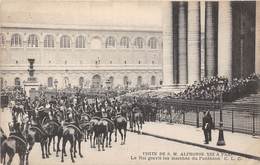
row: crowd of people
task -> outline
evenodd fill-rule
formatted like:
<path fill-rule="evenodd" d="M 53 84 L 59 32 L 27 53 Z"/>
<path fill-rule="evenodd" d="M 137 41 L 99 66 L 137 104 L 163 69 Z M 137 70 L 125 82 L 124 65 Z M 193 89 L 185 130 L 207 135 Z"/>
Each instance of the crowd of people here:
<path fill-rule="evenodd" d="M 251 75 L 245 78 L 238 79 L 236 78 L 229 80 L 223 77 L 216 77 L 205 78 L 199 82 L 195 82 L 191 85 L 189 85 L 182 91 L 178 93 L 167 92 L 163 91 L 147 91 L 131 93 L 127 94 L 128 97 L 132 97 L 153 98 L 164 99 L 169 100 L 174 99 L 189 100 L 193 100 L 216 101 L 220 101 L 222 95 L 223 101 L 227 102 L 231 102 L 237 99 L 247 96 L 247 95 L 257 93 L 259 81 L 259 76 L 255 74 L 251 74 Z"/>
<path fill-rule="evenodd" d="M 232 80 L 228 80 L 227 78 L 221 77 L 216 77 L 206 78 L 204 79 L 200 82 L 196 82 L 190 86 L 189 86 L 182 92 L 176 95 L 177 98 L 193 100 L 201 100 L 214 101 L 218 101 L 220 98 L 221 93 L 223 101 L 231 102 L 237 99 L 245 96 L 249 94 L 256 93 L 258 84 L 259 78 L 256 74 L 253 74 L 249 76 L 248 77 L 239 79 L 235 78 Z"/>

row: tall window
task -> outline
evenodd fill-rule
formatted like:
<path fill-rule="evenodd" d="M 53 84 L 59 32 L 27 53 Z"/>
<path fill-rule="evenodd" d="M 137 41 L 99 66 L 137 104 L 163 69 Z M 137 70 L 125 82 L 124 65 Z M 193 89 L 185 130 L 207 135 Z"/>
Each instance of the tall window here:
<path fill-rule="evenodd" d="M 84 79 L 85 78 L 81 77 L 79 79 L 79 86 L 82 87 L 83 87 L 84 83 Z"/>
<path fill-rule="evenodd" d="M 30 36 L 29 34 L 28 43 L 28 47 L 38 47 L 38 39 L 36 35 L 35 34 L 31 34 Z"/>
<path fill-rule="evenodd" d="M 11 47 L 22 47 L 22 40 L 20 35 L 18 34 L 13 34 L 11 38 Z"/>
<path fill-rule="evenodd" d="M 120 41 L 120 46 L 123 48 L 129 48 L 130 46 L 130 42 L 128 41 L 130 41 L 128 37 L 122 37 Z"/>
<path fill-rule="evenodd" d="M 44 39 L 44 47 L 47 48 L 54 48 L 54 39 L 53 35 L 46 35 Z"/>
<path fill-rule="evenodd" d="M 0 47 L 4 47 L 5 43 L 5 38 L 4 34 L 0 34 Z"/>
<path fill-rule="evenodd" d="M 54 78 L 50 77 L 48 79 L 48 87 L 53 87 L 53 79 Z"/>
<path fill-rule="evenodd" d="M 111 36 L 107 38 L 106 41 L 106 48 L 115 48 L 116 45 L 116 41 L 114 37 Z"/>
<path fill-rule="evenodd" d="M 71 41 L 69 36 L 65 35 L 61 37 L 60 40 L 60 48 L 70 48 L 71 46 Z"/>
<path fill-rule="evenodd" d="M 137 86 L 141 86 L 142 84 L 142 77 L 140 76 L 138 76 L 137 81 Z"/>
<path fill-rule="evenodd" d="M 135 39 L 134 44 L 135 48 L 139 49 L 143 49 L 144 47 L 144 39 L 140 37 L 139 37 Z"/>
<path fill-rule="evenodd" d="M 151 84 L 153 87 L 156 83 L 156 79 L 155 76 L 152 76 L 151 79 Z"/>
<path fill-rule="evenodd" d="M 76 39 L 76 48 L 85 48 L 85 37 L 83 36 L 78 36 Z"/>
<path fill-rule="evenodd" d="M 21 78 L 17 77 L 15 79 L 15 86 L 20 86 L 21 84 L 20 83 L 20 79 Z"/>
<path fill-rule="evenodd" d="M 148 42 L 148 47 L 151 49 L 158 49 L 158 40 L 154 37 L 153 37 L 149 39 Z"/>

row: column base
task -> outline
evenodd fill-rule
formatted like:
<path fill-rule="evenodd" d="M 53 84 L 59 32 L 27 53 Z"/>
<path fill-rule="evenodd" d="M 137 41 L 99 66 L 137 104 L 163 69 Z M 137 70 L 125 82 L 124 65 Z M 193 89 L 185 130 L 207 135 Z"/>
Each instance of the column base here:
<path fill-rule="evenodd" d="M 159 90 L 160 91 L 165 91 L 174 93 L 178 93 L 183 92 L 186 88 L 187 84 L 171 84 L 169 85 L 168 83 L 167 85 L 163 85 Z"/>
<path fill-rule="evenodd" d="M 30 95 L 30 91 L 37 91 L 39 89 L 40 83 L 36 81 L 25 81 L 23 82 L 24 86 L 24 89 L 26 93 L 27 94 L 25 95 L 30 97 L 31 93 Z"/>

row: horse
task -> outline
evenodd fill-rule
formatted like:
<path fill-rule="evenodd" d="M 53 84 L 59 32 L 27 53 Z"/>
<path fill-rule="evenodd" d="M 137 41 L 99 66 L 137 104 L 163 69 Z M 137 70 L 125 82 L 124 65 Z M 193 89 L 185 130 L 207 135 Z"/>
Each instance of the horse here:
<path fill-rule="evenodd" d="M 107 137 L 108 133 L 108 121 L 104 120 L 99 120 L 94 126 L 93 128 L 94 132 L 95 136 L 94 134 L 94 139 L 97 139 L 98 149 L 99 152 L 100 150 L 100 143 L 102 146 L 102 151 L 105 151 L 104 146 L 104 142 Z M 94 141 L 95 143 L 95 140 Z"/>
<path fill-rule="evenodd" d="M 4 151 L 2 149 L 2 144 L 7 138 L 6 134 L 4 132 L 0 126 L 0 141 L 1 145 L 0 143 L 1 158 L 1 162 L 2 164 L 4 160 L 5 162 L 5 157 L 3 157 L 3 153 Z"/>
<path fill-rule="evenodd" d="M 75 162 L 74 157 L 76 158 L 76 141 L 78 141 L 78 145 L 79 155 L 82 159 L 83 156 L 81 152 L 81 142 L 83 138 L 84 135 L 83 134 L 79 127 L 74 124 L 69 124 L 65 126 L 64 125 L 63 132 L 62 151 L 61 162 L 64 162 L 64 157 L 65 149 L 67 141 L 71 142 L 70 143 L 70 148 L 71 160 L 73 163 Z"/>
<path fill-rule="evenodd" d="M 83 113 L 81 116 L 81 123 L 85 123 L 86 121 L 88 124 L 91 119 L 90 115 L 86 113 Z M 86 142 L 88 138 L 88 133 L 87 135 L 88 131 L 87 131 L 89 127 L 85 129 L 84 130 L 84 138 L 85 142 Z"/>
<path fill-rule="evenodd" d="M 130 123 L 131 131 L 136 131 L 136 126 L 137 124 L 138 132 L 137 130 L 138 134 L 142 134 L 142 127 L 143 119 L 143 115 L 140 109 L 136 107 L 135 106 L 131 112 L 130 111 L 129 119 Z"/>
<path fill-rule="evenodd" d="M 121 136 L 121 145 L 125 144 L 126 137 L 127 127 L 127 119 L 124 117 L 120 115 L 118 115 L 113 118 L 113 119 L 115 127 L 115 142 L 117 142 L 117 130 L 118 130 Z M 124 131 L 124 133 L 122 133 L 122 128 Z"/>
<path fill-rule="evenodd" d="M 11 133 L 9 137 L 7 137 L 4 133 L 2 129 L 1 130 L 1 163 L 3 163 L 5 165 L 5 161 L 6 153 L 9 157 L 9 161 L 8 159 L 7 165 L 10 165 L 12 162 L 13 158 L 16 153 L 19 155 L 19 165 L 24 165 L 25 161 L 26 161 L 26 164 L 28 164 L 28 160 L 27 162 L 25 158 L 25 157 L 27 153 L 27 143 L 26 138 L 16 133 Z"/>
<path fill-rule="evenodd" d="M 112 139 L 111 139 L 113 131 L 114 131 L 115 127 L 114 122 L 107 118 L 101 118 L 101 120 L 99 121 L 103 122 L 103 124 L 107 127 L 106 131 L 108 132 L 106 133 L 102 133 L 107 136 L 104 137 L 106 141 L 106 147 L 112 147 L 111 144 Z"/>
<path fill-rule="evenodd" d="M 48 158 L 49 158 L 48 152 L 47 149 L 48 139 L 48 135 L 41 127 L 41 125 L 35 125 L 33 124 L 29 121 L 28 120 L 25 124 L 27 128 L 26 131 L 27 132 L 26 134 L 28 139 L 29 147 L 28 151 L 26 155 L 26 161 L 28 161 L 30 151 L 31 151 L 35 143 L 40 143 L 41 146 L 42 156 L 43 159 Z"/>
<path fill-rule="evenodd" d="M 50 146 L 52 139 L 53 141 L 53 149 L 54 153 L 56 151 L 55 148 L 55 138 L 56 136 L 61 137 L 62 135 L 61 128 L 61 124 L 54 120 L 44 120 L 42 123 L 42 127 L 45 132 L 46 132 L 48 137 L 48 141 L 47 150 L 49 155 L 51 155 L 50 150 Z"/>
<path fill-rule="evenodd" d="M 99 117 L 92 117 L 90 121 L 89 122 L 89 127 L 87 131 L 88 136 L 89 134 L 90 142 L 90 146 L 91 148 L 95 148 L 95 142 L 96 138 L 95 131 L 97 125 L 100 119 Z M 94 134 L 94 138 L 93 136 Z"/>

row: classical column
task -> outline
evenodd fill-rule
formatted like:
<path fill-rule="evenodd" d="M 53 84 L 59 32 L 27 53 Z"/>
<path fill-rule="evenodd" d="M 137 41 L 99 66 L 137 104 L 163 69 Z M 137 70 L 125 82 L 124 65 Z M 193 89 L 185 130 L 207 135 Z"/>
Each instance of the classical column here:
<path fill-rule="evenodd" d="M 205 73 L 206 77 L 216 76 L 217 72 L 217 52 L 216 47 L 217 37 L 215 32 L 216 26 L 216 16 L 214 12 L 216 8 L 217 2 L 206 2 L 206 8 L 205 13 L 206 17 L 205 22 Z"/>
<path fill-rule="evenodd" d="M 260 74 L 260 2 L 258 1 L 256 1 L 256 17 L 255 22 L 256 20 L 255 24 L 256 22 L 255 37 L 255 72 L 259 74 Z"/>
<path fill-rule="evenodd" d="M 172 18 L 173 20 L 172 13 L 172 2 L 163 2 L 163 84 L 164 86 L 168 86 L 173 84 L 173 31 Z"/>
<path fill-rule="evenodd" d="M 195 82 L 193 81 L 200 81 L 200 4 L 201 3 L 193 1 L 195 2 L 188 2 L 188 41 L 187 39 L 188 45 L 188 83 L 191 84 Z"/>
<path fill-rule="evenodd" d="M 231 2 L 227 1 L 221 1 L 220 3 L 219 1 L 218 12 L 218 61 L 218 76 L 223 76 L 229 79 L 232 79 L 232 11 Z"/>
<path fill-rule="evenodd" d="M 186 2 L 180 2 L 179 5 L 179 10 L 178 29 L 178 43 L 179 59 L 178 68 L 179 74 L 178 72 L 179 81 L 177 81 L 181 84 L 187 84 L 187 28 L 186 9 Z"/>

